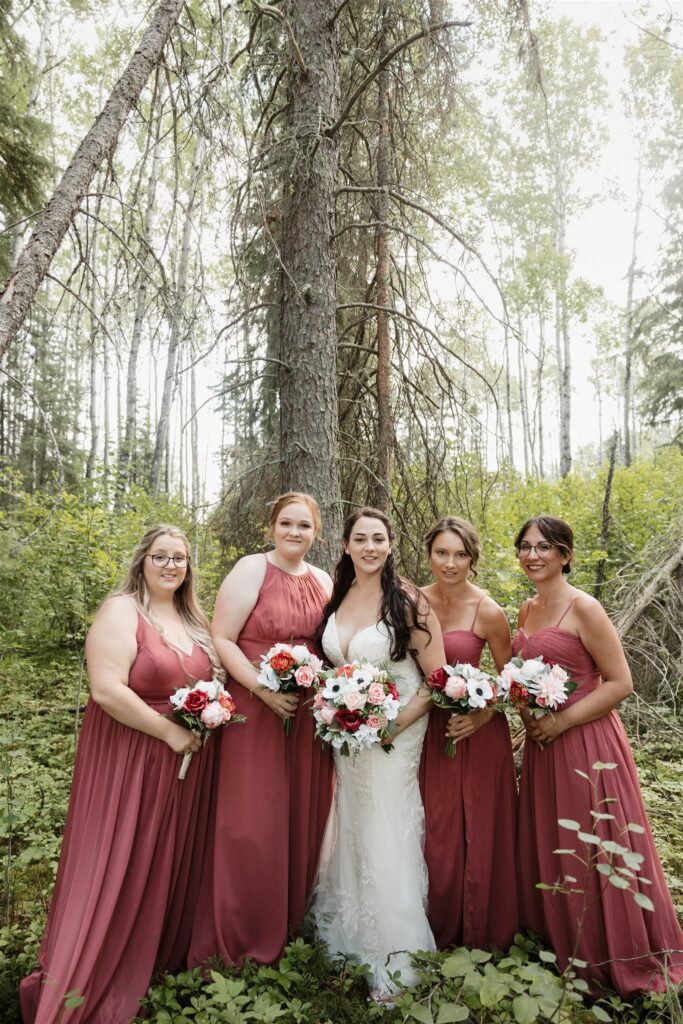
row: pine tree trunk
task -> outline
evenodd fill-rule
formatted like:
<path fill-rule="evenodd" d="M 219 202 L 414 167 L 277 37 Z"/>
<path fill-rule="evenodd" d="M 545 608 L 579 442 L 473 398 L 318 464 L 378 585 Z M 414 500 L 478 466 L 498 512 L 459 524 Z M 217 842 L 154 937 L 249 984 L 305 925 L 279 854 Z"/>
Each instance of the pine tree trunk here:
<path fill-rule="evenodd" d="M 377 168 L 377 185 L 379 189 L 376 205 L 378 225 L 376 239 L 377 263 L 376 267 L 377 337 L 377 393 L 378 415 L 377 446 L 378 463 L 375 496 L 375 506 L 388 512 L 391 500 L 391 480 L 394 439 L 394 422 L 391 395 L 391 353 L 390 318 L 387 308 L 391 303 L 390 278 L 390 251 L 388 221 L 389 207 L 388 191 L 390 164 L 389 115 L 389 88 L 390 74 L 387 67 L 379 73 Z M 380 63 L 384 60 L 388 52 L 388 5 L 383 2 L 381 13 L 381 33 L 379 53 Z"/>
<path fill-rule="evenodd" d="M 131 467 L 135 463 L 136 443 L 138 359 L 146 310 L 149 255 L 151 245 L 157 184 L 161 167 L 161 148 L 160 141 L 163 106 L 164 89 L 162 83 L 157 99 L 159 112 L 155 127 L 155 136 L 151 167 L 147 185 L 145 210 L 142 228 L 142 242 L 139 254 L 140 262 L 133 329 L 131 337 L 126 377 L 126 407 L 124 435 L 118 456 L 116 507 L 120 507 L 121 501 L 130 483 Z"/>
<path fill-rule="evenodd" d="M 631 465 L 632 457 L 633 437 L 631 427 L 632 403 L 632 393 L 633 389 L 632 374 L 634 330 L 633 325 L 633 300 L 637 261 L 637 247 L 643 198 L 642 183 L 642 154 L 639 153 L 637 169 L 636 200 L 632 239 L 632 254 L 627 276 L 627 297 L 625 315 L 625 347 L 623 389 L 623 447 L 624 463 L 627 467 Z"/>
<path fill-rule="evenodd" d="M 290 54 L 288 128 L 294 151 L 286 171 L 282 253 L 285 269 L 282 275 L 280 353 L 281 487 L 310 491 L 321 505 L 326 540 L 313 556 L 328 569 L 336 560 L 341 521 L 336 380 L 336 287 L 335 206 L 338 153 L 337 137 L 322 134 L 325 127 L 334 123 L 339 107 L 338 31 L 334 18 L 338 0 L 302 0 L 290 7 L 292 32 L 298 47 L 298 58 Z"/>
<path fill-rule="evenodd" d="M 165 488 L 168 492 L 170 484 L 169 433 L 169 425 L 176 373 L 177 360 L 183 322 L 189 260 L 191 231 L 193 221 L 192 216 L 198 195 L 198 188 L 204 156 L 204 137 L 200 135 L 197 140 L 185 214 L 182 237 L 182 243 L 178 266 L 174 310 L 169 343 L 163 389 L 157 426 L 155 446 L 150 473 L 150 489 L 154 495 L 159 492 L 164 460 L 166 465 L 165 480 Z"/>
<path fill-rule="evenodd" d="M 560 261 L 560 279 L 556 292 L 556 310 L 555 337 L 559 384 L 560 428 L 560 473 L 563 478 L 570 472 L 572 464 L 571 445 L 571 355 L 568 322 L 566 271 L 563 264 L 566 254 L 566 235 L 563 167 L 558 159 L 555 172 L 556 178 L 555 196 L 556 204 L 555 245 Z"/>
<path fill-rule="evenodd" d="M 159 61 L 172 30 L 177 22 L 185 0 L 161 0 L 150 24 L 127 67 L 114 88 L 96 122 L 84 138 L 43 213 L 28 243 L 18 258 L 11 276 L 0 296 L 0 360 L 14 339 L 47 272 L 51 262 L 64 236 L 75 216 L 81 201 L 101 163 L 113 152 L 118 136 L 131 108 L 138 98 L 152 70 Z"/>

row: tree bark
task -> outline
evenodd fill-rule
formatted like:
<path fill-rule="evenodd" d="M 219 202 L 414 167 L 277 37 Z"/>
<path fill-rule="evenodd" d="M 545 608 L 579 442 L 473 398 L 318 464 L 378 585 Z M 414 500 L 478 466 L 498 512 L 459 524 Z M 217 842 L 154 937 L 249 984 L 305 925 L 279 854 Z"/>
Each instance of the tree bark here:
<path fill-rule="evenodd" d="M 639 153 L 637 169 L 636 201 L 632 240 L 632 248 L 631 259 L 627 276 L 627 298 L 625 314 L 625 344 L 623 394 L 623 445 L 624 463 L 627 467 L 631 465 L 632 457 L 632 433 L 631 426 L 632 398 L 633 325 L 633 300 L 637 260 L 637 246 L 639 235 L 639 226 L 643 199 L 642 180 L 642 153 Z"/>
<path fill-rule="evenodd" d="M 394 422 L 391 395 L 391 348 L 389 307 L 391 303 L 390 276 L 390 251 L 388 221 L 389 205 L 389 166 L 390 160 L 389 137 L 389 68 L 385 65 L 379 75 L 377 169 L 377 184 L 379 188 L 376 204 L 378 226 L 376 234 L 377 263 L 376 267 L 377 335 L 377 402 L 378 406 L 377 455 L 378 462 L 375 495 L 375 506 L 388 512 L 391 500 L 391 480 L 394 437 Z M 383 62 L 388 52 L 388 4 L 382 3 L 381 15 L 380 62 Z"/>
<path fill-rule="evenodd" d="M 181 340 L 181 330 L 184 318 L 192 222 L 192 216 L 197 198 L 204 157 L 204 137 L 200 135 L 197 140 L 183 228 L 181 252 L 179 257 L 174 308 L 162 396 L 159 411 L 154 452 L 151 465 L 149 486 L 153 494 L 158 494 L 160 487 L 162 464 L 166 464 L 165 488 L 168 492 L 170 486 L 169 429 L 170 413 L 172 404 L 179 345 Z"/>
<path fill-rule="evenodd" d="M 610 520 L 610 504 L 618 438 L 618 434 L 615 430 L 611 442 L 609 464 L 602 510 L 602 515 L 600 545 L 601 550 L 605 550 L 609 534 Z M 602 558 L 596 565 L 596 573 L 593 591 L 593 596 L 599 600 L 605 579 L 606 569 L 606 559 Z"/>
<path fill-rule="evenodd" d="M 290 6 L 292 34 L 297 43 L 301 64 L 294 52 L 290 52 L 287 130 L 292 145 L 291 158 L 285 172 L 282 254 L 280 404 L 281 446 L 281 487 L 308 491 L 320 502 L 326 539 L 313 556 L 328 569 L 336 560 L 341 521 L 337 407 L 337 385 L 335 204 L 338 161 L 338 137 L 328 137 L 325 130 L 336 121 L 339 109 L 339 42 L 335 16 L 338 0 L 302 0 Z"/>
<path fill-rule="evenodd" d="M 12 342 L 29 309 L 34 296 L 42 282 L 65 234 L 74 219 L 80 203 L 98 169 L 107 156 L 113 152 L 118 136 L 131 108 L 138 98 L 152 70 L 159 61 L 170 34 L 177 22 L 185 0 L 161 0 L 151 22 L 132 58 L 113 90 L 102 111 L 82 142 L 43 213 L 29 241 L 17 260 L 14 270 L 0 296 L 0 360 Z"/>
<path fill-rule="evenodd" d="M 136 450 L 137 392 L 138 359 L 146 310 L 148 281 L 149 255 L 151 247 L 157 184 L 161 167 L 161 150 L 160 139 L 163 114 L 164 82 L 162 77 L 157 101 L 159 110 L 155 125 L 155 134 L 150 173 L 147 184 L 145 211 L 142 228 L 142 236 L 139 254 L 139 271 L 133 329 L 131 337 L 126 377 L 126 409 L 124 435 L 118 456 L 115 507 L 119 507 L 134 474 Z"/>

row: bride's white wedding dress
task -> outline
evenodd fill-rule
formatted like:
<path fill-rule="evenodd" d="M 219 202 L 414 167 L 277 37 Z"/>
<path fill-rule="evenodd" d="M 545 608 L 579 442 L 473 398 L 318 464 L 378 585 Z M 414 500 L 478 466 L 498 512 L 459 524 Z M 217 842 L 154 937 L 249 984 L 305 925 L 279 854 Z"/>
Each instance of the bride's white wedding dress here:
<path fill-rule="evenodd" d="M 332 954 L 351 957 L 370 966 L 370 987 L 387 994 L 416 983 L 417 977 L 410 963 L 410 952 L 437 948 L 426 916 L 427 874 L 423 853 L 424 815 L 417 774 L 427 722 L 426 715 L 401 733 L 389 754 L 376 745 L 345 757 L 334 751 L 337 780 L 334 802 L 326 830 L 312 912 L 318 932 Z M 397 663 L 390 660 L 390 637 L 383 623 L 370 626 L 352 637 L 346 658 L 342 653 L 334 613 L 329 619 L 322 638 L 326 656 L 335 666 L 356 660 L 386 665 L 396 682 L 403 707 L 417 691 L 423 677 L 411 657 Z M 389 976 L 400 970 L 399 984 L 393 984 Z"/>

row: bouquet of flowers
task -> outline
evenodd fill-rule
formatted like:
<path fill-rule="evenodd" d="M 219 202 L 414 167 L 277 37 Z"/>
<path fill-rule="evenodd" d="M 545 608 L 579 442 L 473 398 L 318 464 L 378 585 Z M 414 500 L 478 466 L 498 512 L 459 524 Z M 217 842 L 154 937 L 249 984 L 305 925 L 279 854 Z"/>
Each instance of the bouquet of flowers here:
<path fill-rule="evenodd" d="M 329 743 L 343 755 L 381 742 L 389 736 L 388 725 L 398 716 L 400 696 L 395 684 L 386 670 L 366 662 L 351 662 L 323 673 L 323 682 L 313 701 L 313 713 L 317 724 L 316 735 L 324 742 Z M 391 744 L 385 744 L 382 748 L 387 752 L 391 751 Z"/>
<path fill-rule="evenodd" d="M 169 700 L 173 708 L 173 717 L 181 724 L 203 737 L 204 743 L 213 730 L 230 722 L 244 722 L 246 716 L 235 714 L 235 704 L 230 694 L 216 678 L 211 681 L 199 681 L 192 686 L 181 687 L 170 696 Z M 185 752 L 178 776 L 181 780 L 185 778 L 193 753 Z"/>
<path fill-rule="evenodd" d="M 322 671 L 322 662 L 317 656 L 311 653 L 305 645 L 292 645 L 285 643 L 277 643 L 262 656 L 257 681 L 260 686 L 276 692 L 291 693 L 298 693 L 302 690 L 309 691 L 311 687 L 319 685 Z M 292 719 L 285 719 L 284 724 L 286 734 L 290 735 L 292 727 Z"/>
<path fill-rule="evenodd" d="M 519 657 L 515 657 L 505 665 L 498 679 L 498 683 L 503 699 L 517 709 L 529 708 L 534 717 L 538 718 L 557 709 L 576 688 L 576 683 L 571 680 L 567 671 L 559 665 L 545 663 L 540 654 L 535 658 L 525 660 Z"/>
<path fill-rule="evenodd" d="M 458 663 L 454 665 L 445 665 L 432 672 L 426 680 L 426 684 L 430 691 L 431 700 L 438 706 L 454 714 L 464 715 L 482 709 L 497 702 L 499 694 L 497 684 L 491 675 L 467 663 Z M 445 752 L 450 758 L 456 755 L 456 739 L 450 736 L 446 741 Z"/>

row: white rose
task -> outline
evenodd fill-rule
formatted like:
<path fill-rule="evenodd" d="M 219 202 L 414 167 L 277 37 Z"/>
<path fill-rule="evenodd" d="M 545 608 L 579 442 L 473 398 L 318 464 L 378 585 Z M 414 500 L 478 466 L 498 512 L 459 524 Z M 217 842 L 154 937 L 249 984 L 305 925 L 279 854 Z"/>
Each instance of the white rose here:
<path fill-rule="evenodd" d="M 291 647 L 291 653 L 297 663 L 304 664 L 308 664 L 310 656 L 310 653 L 305 645 L 296 645 Z"/>
<path fill-rule="evenodd" d="M 519 669 L 519 673 L 530 679 L 534 679 L 545 672 L 547 670 L 542 660 L 534 659 L 529 659 L 524 661 Z"/>
<path fill-rule="evenodd" d="M 170 697 L 169 699 L 174 708 L 178 709 L 182 707 L 187 696 L 190 691 L 190 687 L 183 687 Z"/>

